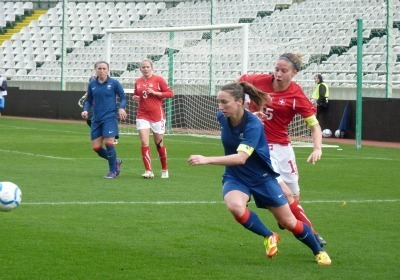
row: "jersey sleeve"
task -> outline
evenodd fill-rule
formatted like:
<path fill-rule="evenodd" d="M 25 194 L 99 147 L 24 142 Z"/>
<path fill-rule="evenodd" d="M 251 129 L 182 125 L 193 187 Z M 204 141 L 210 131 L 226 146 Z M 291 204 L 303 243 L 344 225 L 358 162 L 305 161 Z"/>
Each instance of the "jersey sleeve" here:
<path fill-rule="evenodd" d="M 254 81 L 256 77 L 256 75 L 252 74 L 245 74 L 241 76 L 239 80 L 242 82 L 249 82 L 247 83 L 253 84 Z"/>
<path fill-rule="evenodd" d="M 240 144 L 237 150 L 238 152 L 240 148 L 240 150 L 245 152 L 251 155 L 251 154 L 257 146 L 260 136 L 263 132 L 263 125 L 259 119 L 250 113 L 246 113 L 252 116 L 248 116 L 249 120 L 244 130 L 243 135 L 243 139 Z"/>
<path fill-rule="evenodd" d="M 87 94 L 86 98 L 84 102 L 83 111 L 89 111 L 92 106 L 93 102 L 93 94 L 92 87 L 92 83 L 91 81 L 88 85 Z"/>
<path fill-rule="evenodd" d="M 317 111 L 315 106 L 302 91 L 299 91 L 296 98 L 296 107 L 295 111 L 303 117 L 306 122 L 308 127 L 314 126 L 314 125 L 318 124 L 318 121 L 315 116 L 316 112 Z"/>
<path fill-rule="evenodd" d="M 138 81 L 137 79 L 133 85 L 133 95 L 139 96 L 138 90 L 137 89 Z"/>
<path fill-rule="evenodd" d="M 118 96 L 120 100 L 120 102 L 119 107 L 124 110 L 127 102 L 125 93 L 123 88 L 121 84 L 117 81 L 116 82 L 116 93 Z"/>
<path fill-rule="evenodd" d="M 159 84 L 160 90 L 162 94 L 161 98 L 171 98 L 175 95 L 174 94 L 172 90 L 168 85 L 165 80 L 161 77 L 160 76 L 158 80 Z"/>

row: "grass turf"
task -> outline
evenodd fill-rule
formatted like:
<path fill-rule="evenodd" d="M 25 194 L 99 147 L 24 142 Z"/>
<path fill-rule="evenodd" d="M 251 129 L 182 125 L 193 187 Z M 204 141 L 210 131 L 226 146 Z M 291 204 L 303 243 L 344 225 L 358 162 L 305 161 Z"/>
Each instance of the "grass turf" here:
<path fill-rule="evenodd" d="M 88 128 L 86 124 L 60 123 L 1 118 L 0 123 L 2 142 L 0 150 L 0 181 L 11 181 L 19 185 L 23 193 L 23 203 L 14 212 L 0 213 L 1 228 L 0 233 L 2 279 L 292 279 L 398 279 L 400 270 L 397 264 L 400 202 L 399 178 L 400 162 L 400 149 L 363 146 L 360 151 L 349 145 L 324 149 L 323 159 L 315 165 L 305 163 L 310 148 L 295 148 L 300 175 L 302 204 L 315 227 L 328 242 L 327 249 L 334 263 L 329 267 L 318 267 L 310 250 L 297 240 L 287 231 L 281 231 L 268 211 L 250 206 L 270 228 L 281 235 L 278 256 L 272 260 L 265 257 L 261 238 L 244 229 L 234 221 L 222 202 L 221 191 L 222 166 L 189 166 L 186 161 L 190 154 L 221 155 L 223 151 L 219 140 L 187 137 L 165 136 L 165 143 L 168 148 L 170 179 L 160 180 L 160 165 L 153 145 L 153 166 L 157 178 L 144 181 L 140 176 L 143 171 L 138 136 L 121 136 L 117 149 L 118 156 L 124 160 L 121 176 L 114 180 L 106 180 L 102 178 L 108 171 L 106 162 L 98 157 L 90 148 Z"/>

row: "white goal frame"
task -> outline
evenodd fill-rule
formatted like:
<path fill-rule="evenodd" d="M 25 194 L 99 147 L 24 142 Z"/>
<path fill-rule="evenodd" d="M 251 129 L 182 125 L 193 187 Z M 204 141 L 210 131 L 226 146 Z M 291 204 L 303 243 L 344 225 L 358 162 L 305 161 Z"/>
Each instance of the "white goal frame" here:
<path fill-rule="evenodd" d="M 248 61 L 248 43 L 249 23 L 242 23 L 240 24 L 222 24 L 214 25 L 194 26 L 176 27 L 154 28 L 123 28 L 105 29 L 106 53 L 106 60 L 109 64 L 111 61 L 111 45 L 112 35 L 116 33 L 138 33 L 161 32 L 165 32 L 188 31 L 206 31 L 210 30 L 231 29 L 243 29 L 242 59 L 242 74 L 247 73 Z"/>
<path fill-rule="evenodd" d="M 236 46 L 235 50 L 241 57 L 238 68 L 238 74 L 242 75 L 248 73 L 249 61 L 249 23 L 240 23 L 236 24 L 225 24 L 194 26 L 171 27 L 149 28 L 113 28 L 105 29 L 105 60 L 110 63 L 110 70 L 113 70 L 112 52 L 113 44 L 113 39 L 119 40 L 117 34 L 123 34 L 154 33 L 159 32 L 174 33 L 192 31 L 202 31 L 207 32 L 214 31 L 233 30 L 241 29 L 241 46 Z M 180 107 L 175 112 L 179 112 L 183 111 L 190 112 L 189 121 L 184 120 L 183 122 L 196 122 L 196 118 L 202 118 L 202 122 L 211 123 L 212 129 L 204 128 L 203 124 L 199 126 L 188 126 L 171 129 L 168 125 L 168 120 L 175 116 L 170 110 L 169 113 L 167 107 L 174 107 L 168 104 L 169 100 L 165 101 L 165 107 L 167 115 L 167 125 L 166 134 L 173 135 L 185 135 L 205 137 L 219 137 L 219 126 L 215 124 L 216 120 L 215 115 L 211 116 L 214 113 L 209 109 L 210 105 L 210 97 L 215 97 L 216 91 L 221 84 L 218 77 L 214 76 L 210 76 L 209 85 L 209 94 L 207 97 L 202 91 L 200 98 L 204 98 L 207 107 L 206 110 L 202 109 L 194 108 L 193 104 L 185 103 L 184 108 Z M 295 133 L 290 135 L 292 142 L 295 146 L 311 146 L 312 142 L 309 129 L 306 128 L 304 120 L 299 120 L 300 116 L 296 116 L 296 121 L 292 122 L 289 128 L 289 132 Z M 120 121 L 120 134 L 137 134 L 134 123 L 134 118 L 127 121 Z M 133 83 L 125 90 L 128 96 L 128 106 L 135 107 L 136 105 L 129 101 L 132 90 Z M 221 45 L 217 45 L 219 53 L 223 52 Z M 204 120 L 203 114 L 214 118 Z M 210 46 L 211 55 L 214 54 L 214 46 Z M 128 79 L 133 82 L 136 76 Z M 217 110 L 217 104 L 211 106 Z M 164 48 L 171 48 L 167 43 Z M 170 87 L 175 91 L 174 84 Z M 214 67 L 213 63 L 210 63 L 210 67 Z M 177 88 L 181 87 L 178 83 Z M 135 108 L 131 111 L 137 110 Z M 210 42 L 214 40 L 214 37 Z"/>

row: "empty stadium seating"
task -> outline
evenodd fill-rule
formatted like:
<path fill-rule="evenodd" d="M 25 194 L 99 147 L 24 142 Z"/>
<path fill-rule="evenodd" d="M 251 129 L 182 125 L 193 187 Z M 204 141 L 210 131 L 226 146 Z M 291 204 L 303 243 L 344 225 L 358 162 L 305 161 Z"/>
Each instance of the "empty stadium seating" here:
<path fill-rule="evenodd" d="M 0 69 L 10 80 L 60 80 L 61 59 L 63 47 L 67 49 L 66 61 L 68 62 L 67 81 L 74 82 L 86 81 L 85 76 L 91 76 L 93 61 L 105 58 L 105 42 L 103 37 L 107 28 L 137 28 L 202 25 L 247 22 L 251 23 L 249 37 L 249 63 L 248 68 L 250 72 L 262 72 L 272 70 L 276 56 L 281 50 L 300 51 L 304 56 L 304 66 L 302 76 L 311 78 L 314 73 L 319 72 L 328 77 L 334 86 L 354 86 L 357 60 L 355 43 L 356 33 L 356 19 L 362 17 L 364 21 L 363 69 L 366 80 L 382 85 L 381 81 L 385 80 L 388 62 L 393 70 L 393 79 L 395 87 L 400 87 L 400 59 L 396 54 L 400 54 L 400 33 L 398 28 L 394 29 L 393 39 L 394 47 L 392 56 L 387 56 L 385 47 L 388 35 L 376 31 L 385 29 L 386 15 L 384 0 L 336 0 L 332 1 L 314 0 L 298 1 L 278 0 L 222 0 L 212 12 L 210 1 L 201 1 L 183 1 L 176 5 L 167 7 L 167 2 L 159 1 L 98 1 L 69 1 L 65 18 L 63 18 L 63 2 L 56 2 L 36 19 L 30 21 L 2 43 L 0 49 Z M 111 59 L 112 69 L 118 72 L 121 77 L 128 77 L 139 73 L 130 67 L 146 57 L 156 57 L 160 60 L 155 61 L 156 70 L 164 75 L 168 72 L 168 65 L 165 53 L 168 46 L 169 34 L 153 36 L 149 34 L 133 34 L 114 38 Z M 180 50 L 175 57 L 176 66 L 174 76 L 187 81 L 196 83 L 199 77 L 208 77 L 210 70 L 205 56 L 200 53 L 192 53 L 207 44 L 201 32 L 176 33 L 174 46 Z M 9 1 L 0 3 L 0 30 L 11 30 L 24 17 L 33 13 L 34 1 Z M 241 57 L 231 56 L 227 53 L 216 53 L 213 68 L 217 71 L 216 78 L 223 75 L 233 78 L 240 72 L 240 65 L 231 61 L 241 62 Z M 215 41 L 226 48 L 240 48 L 242 44 L 240 34 L 235 31 L 217 34 Z M 185 45 L 189 40 L 198 42 L 198 47 L 185 51 Z M 400 23 L 400 4 L 396 4 L 394 14 L 394 20 Z M 140 41 L 145 40 L 150 43 L 146 46 L 133 44 L 132 39 Z M 62 32 L 64 23 L 69 27 Z"/>

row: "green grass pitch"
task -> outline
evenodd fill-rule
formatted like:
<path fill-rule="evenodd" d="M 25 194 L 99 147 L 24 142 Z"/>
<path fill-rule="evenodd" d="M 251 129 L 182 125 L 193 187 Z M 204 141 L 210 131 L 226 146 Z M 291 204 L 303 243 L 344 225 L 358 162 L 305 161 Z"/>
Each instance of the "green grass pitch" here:
<path fill-rule="evenodd" d="M 115 180 L 102 179 L 108 170 L 106 161 L 101 159 L 90 149 L 89 129 L 85 123 L 70 123 L 0 118 L 0 181 L 11 181 L 20 186 L 23 194 L 22 204 L 14 211 L 0 214 L 0 279 L 235 279 L 400 279 L 400 269 L 398 264 L 400 231 L 400 149 L 363 146 L 359 151 L 350 145 L 324 149 L 322 160 L 314 166 L 305 162 L 311 148 L 295 148 L 300 174 L 302 204 L 315 227 L 328 242 L 326 249 L 334 262 L 330 267 L 318 267 L 310 250 L 298 241 L 287 231 L 280 230 L 268 210 L 258 209 L 250 202 L 250 208 L 256 211 L 267 225 L 281 235 L 278 257 L 266 259 L 261 238 L 242 228 L 227 211 L 221 197 L 221 177 L 223 166 L 188 166 L 187 161 L 190 154 L 222 155 L 223 151 L 219 140 L 176 136 L 165 136 L 165 143 L 168 149 L 170 179 L 160 179 L 160 164 L 153 144 L 151 148 L 156 179 L 142 180 L 143 167 L 138 136 L 121 135 L 116 153 L 123 159 L 122 174 Z"/>

